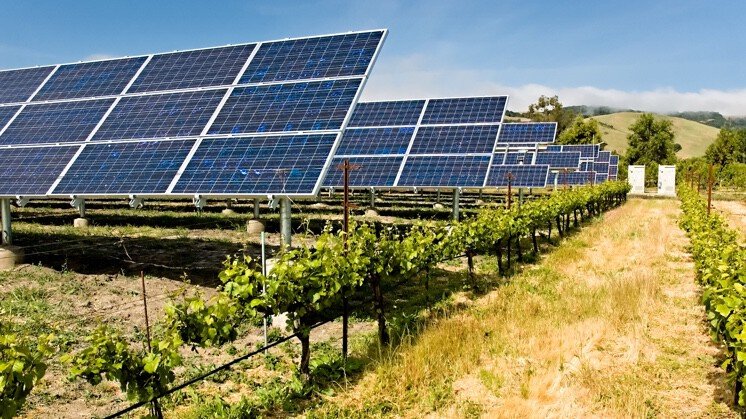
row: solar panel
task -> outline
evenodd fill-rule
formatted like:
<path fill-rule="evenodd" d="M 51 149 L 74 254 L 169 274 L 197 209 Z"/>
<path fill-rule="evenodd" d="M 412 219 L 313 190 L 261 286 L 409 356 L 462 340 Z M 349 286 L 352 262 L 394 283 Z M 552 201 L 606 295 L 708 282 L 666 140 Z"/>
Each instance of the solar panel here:
<path fill-rule="evenodd" d="M 384 31 L 372 31 L 339 35 L 263 43 L 241 79 L 240 83 L 252 83 L 351 76 L 364 76 L 384 35 Z"/>
<path fill-rule="evenodd" d="M 563 185 L 568 185 L 573 186 L 590 184 L 592 179 L 595 179 L 595 173 L 591 171 L 579 171 L 575 172 L 557 172 L 556 183 L 558 186 Z"/>
<path fill-rule="evenodd" d="M 490 160 L 489 156 L 409 156 L 405 164 L 397 186 L 428 187 L 482 187 Z"/>
<path fill-rule="evenodd" d="M 534 187 L 541 188 L 546 187 L 547 180 L 549 172 L 549 165 L 493 165 L 490 170 L 487 182 L 487 186 L 500 187 L 507 187 L 509 182 L 512 187 Z"/>
<path fill-rule="evenodd" d="M 580 162 L 579 169 L 581 171 L 593 171 L 593 164 L 595 164 L 591 161 Z"/>
<path fill-rule="evenodd" d="M 172 193 L 209 194 L 265 194 L 269 193 L 296 194 L 312 194 L 336 139 L 336 134 L 320 135 L 269 136 L 203 140 L 174 188 Z"/>
<path fill-rule="evenodd" d="M 618 174 L 618 166 L 609 166 L 609 174 L 610 178 L 612 176 L 616 177 Z"/>
<path fill-rule="evenodd" d="M 31 68 L 15 70 L 0 71 L 0 103 L 15 103 L 27 101 L 31 96 L 48 76 L 55 67 L 49 66 L 47 67 Z"/>
<path fill-rule="evenodd" d="M 65 146 L 49 146 L 45 147 L 32 147 L 0 149 L 0 159 L 3 163 L 0 167 L 0 195 L 45 195 L 63 170 L 72 156 L 76 153 L 79 147 Z"/>
<path fill-rule="evenodd" d="M 492 97 L 454 98 L 442 99 L 433 99 L 429 100 L 423 117 L 422 124 L 448 124 L 471 123 L 501 123 L 507 102 L 507 96 L 494 96 Z"/>
<path fill-rule="evenodd" d="M 611 155 L 609 161 L 610 165 L 614 166 L 618 166 L 619 160 L 619 156 L 617 155 Z"/>
<path fill-rule="evenodd" d="M 534 157 L 534 153 L 528 152 L 508 152 L 505 157 L 503 164 L 509 165 L 526 164 L 532 164 L 533 159 Z"/>
<path fill-rule="evenodd" d="M 234 89 L 230 97 L 208 132 L 214 134 L 267 133 L 273 132 L 333 130 L 340 129 L 361 85 L 361 79 L 344 79 L 338 80 L 247 87 Z"/>
<path fill-rule="evenodd" d="M 402 163 L 403 157 L 361 157 L 348 159 L 351 164 L 358 167 L 350 171 L 349 178 L 349 186 L 356 187 L 365 187 L 371 185 L 379 185 L 382 187 L 393 187 L 396 179 L 397 173 Z M 334 159 L 324 182 L 324 187 L 342 187 L 344 183 L 343 172 L 337 167 L 344 162 L 345 158 L 336 158 Z"/>
<path fill-rule="evenodd" d="M 5 126 L 10 121 L 20 108 L 22 106 L 9 106 L 5 107 L 0 107 L 0 133 Z"/>
<path fill-rule="evenodd" d="M 611 181 L 616 181 L 617 179 L 617 175 L 609 175 L 608 180 Z"/>
<path fill-rule="evenodd" d="M 74 142 L 80 142 L 85 141 L 95 127 L 101 120 L 114 101 L 113 99 L 100 99 L 98 100 L 91 100 L 27 105 L 0 136 L 0 145 L 36 144 Z"/>
<path fill-rule="evenodd" d="M 597 156 L 595 161 L 598 162 L 602 162 L 609 163 L 610 161 L 611 153 L 608 151 L 600 151 Z"/>
<path fill-rule="evenodd" d="M 555 139 L 557 123 L 507 123 L 502 126 L 497 144 L 518 144 L 553 143 Z"/>
<path fill-rule="evenodd" d="M 196 91 L 128 97 L 123 98 L 117 105 L 99 129 L 93 139 L 98 140 L 129 139 L 144 139 L 191 136 L 199 135 L 202 131 L 225 94 L 225 89 L 214 90 Z"/>
<path fill-rule="evenodd" d="M 551 152 L 558 152 L 562 151 L 562 145 L 550 145 L 546 147 L 546 151 Z"/>
<path fill-rule="evenodd" d="M 581 158 L 595 158 L 599 155 L 600 145 L 596 144 L 593 145 L 563 145 L 561 151 L 567 152 L 572 151 L 581 152 Z"/>
<path fill-rule="evenodd" d="M 608 180 L 608 173 L 596 173 L 595 176 L 595 184 L 602 183 Z"/>
<path fill-rule="evenodd" d="M 593 165 L 593 171 L 597 172 L 598 173 L 607 173 L 608 175 L 609 169 L 609 164 L 607 163 L 602 163 L 594 162 Z"/>
<path fill-rule="evenodd" d="M 147 141 L 112 143 L 88 143 L 53 191 L 53 194 L 94 194 L 98 195 L 139 193 L 146 194 L 164 194 L 196 140 L 176 140 L 174 141 Z"/>
<path fill-rule="evenodd" d="M 536 154 L 535 164 L 544 165 L 544 164 L 548 165 L 553 169 L 560 169 L 564 168 L 571 169 L 577 169 L 580 163 L 580 152 L 540 152 Z"/>
<path fill-rule="evenodd" d="M 146 57 L 130 58 L 63 65 L 59 67 L 34 98 L 35 101 L 116 95 L 120 94 L 129 83 L 145 61 Z"/>
<path fill-rule="evenodd" d="M 214 86 L 224 86 L 231 85 L 255 48 L 256 44 L 241 45 L 219 48 L 214 48 L 155 55 L 137 78 L 128 91 L 133 92 L 144 92 L 174 90 Z"/>
<path fill-rule="evenodd" d="M 492 153 L 498 133 L 499 125 L 477 125 L 475 126 L 449 126 L 421 127 L 416 134 L 410 154 L 439 154 Z"/>
<path fill-rule="evenodd" d="M 416 126 L 425 104 L 425 100 L 408 100 L 406 101 L 398 101 L 376 102 L 361 103 L 357 104 L 350 121 L 347 127 L 375 127 L 398 126 Z"/>
<path fill-rule="evenodd" d="M 414 127 L 402 127 L 398 128 L 347 129 L 346 128 L 339 146 L 336 152 L 336 156 L 355 155 L 405 154 L 414 132 Z"/>

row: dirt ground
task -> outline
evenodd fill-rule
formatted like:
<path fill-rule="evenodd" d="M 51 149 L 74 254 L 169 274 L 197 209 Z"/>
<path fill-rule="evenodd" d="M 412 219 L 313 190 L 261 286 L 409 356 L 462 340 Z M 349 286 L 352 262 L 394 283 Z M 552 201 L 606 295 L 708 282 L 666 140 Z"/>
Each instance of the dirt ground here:
<path fill-rule="evenodd" d="M 713 208 L 724 216 L 732 228 L 739 229 L 746 238 L 746 202 L 729 200 L 730 201 L 713 201 Z"/>

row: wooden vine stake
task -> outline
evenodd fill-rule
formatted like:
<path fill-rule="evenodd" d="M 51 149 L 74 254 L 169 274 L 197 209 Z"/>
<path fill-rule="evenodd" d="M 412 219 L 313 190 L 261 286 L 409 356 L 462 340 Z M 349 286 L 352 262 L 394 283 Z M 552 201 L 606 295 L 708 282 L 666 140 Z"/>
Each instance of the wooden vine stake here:
<path fill-rule="evenodd" d="M 714 181 L 713 174 L 714 167 L 713 164 L 709 164 L 708 177 L 708 188 L 707 192 L 708 196 L 707 203 L 707 213 L 708 217 L 710 216 L 712 203 L 711 204 L 712 194 L 712 190 Z"/>

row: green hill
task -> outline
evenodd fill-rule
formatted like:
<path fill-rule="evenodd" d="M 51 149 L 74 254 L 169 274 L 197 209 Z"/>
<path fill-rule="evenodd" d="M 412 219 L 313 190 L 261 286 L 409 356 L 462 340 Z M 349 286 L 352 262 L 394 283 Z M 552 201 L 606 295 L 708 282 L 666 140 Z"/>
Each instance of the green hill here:
<path fill-rule="evenodd" d="M 718 134 L 718 129 L 704 124 L 676 117 L 656 115 L 656 118 L 664 118 L 672 121 L 675 134 L 675 141 L 683 147 L 677 155 L 681 158 L 695 157 L 704 155 L 707 146 L 713 142 Z M 626 152 L 628 128 L 641 114 L 637 112 L 619 112 L 611 114 L 592 117 L 599 122 L 603 135 L 603 139 L 607 144 L 607 149 L 622 153 Z"/>

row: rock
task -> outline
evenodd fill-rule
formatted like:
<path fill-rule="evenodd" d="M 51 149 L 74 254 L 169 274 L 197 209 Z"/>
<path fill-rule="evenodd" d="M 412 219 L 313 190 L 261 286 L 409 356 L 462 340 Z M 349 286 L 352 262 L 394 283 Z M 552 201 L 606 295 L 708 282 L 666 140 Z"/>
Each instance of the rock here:
<path fill-rule="evenodd" d="M 223 209 L 221 213 L 224 215 L 235 215 L 236 213 L 235 211 L 229 208 L 225 208 L 227 209 Z"/>
<path fill-rule="evenodd" d="M 440 204 L 441 203 L 437 203 L 433 205 L 433 209 L 438 210 L 443 210 L 445 209 L 444 205 Z"/>
<path fill-rule="evenodd" d="M 264 225 L 260 220 L 252 219 L 247 221 L 247 226 L 246 224 L 247 232 L 248 234 L 253 235 L 258 235 L 262 232 L 264 231 Z"/>
<path fill-rule="evenodd" d="M 76 228 L 88 228 L 89 226 L 89 220 L 85 218 L 76 218 L 74 221 L 73 226 Z"/>
<path fill-rule="evenodd" d="M 0 246 L 0 271 L 5 270 L 11 270 L 17 265 L 23 263 L 24 252 L 22 248 L 15 246 L 10 245 Z"/>
<path fill-rule="evenodd" d="M 379 215 L 379 214 L 376 210 L 372 209 L 367 209 L 364 215 L 367 217 L 378 217 Z"/>

